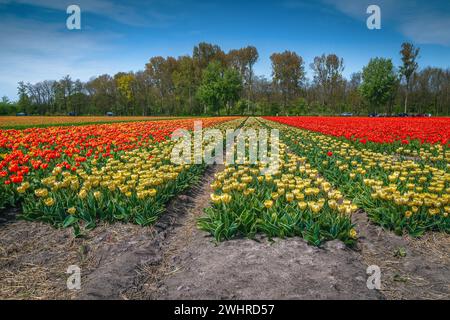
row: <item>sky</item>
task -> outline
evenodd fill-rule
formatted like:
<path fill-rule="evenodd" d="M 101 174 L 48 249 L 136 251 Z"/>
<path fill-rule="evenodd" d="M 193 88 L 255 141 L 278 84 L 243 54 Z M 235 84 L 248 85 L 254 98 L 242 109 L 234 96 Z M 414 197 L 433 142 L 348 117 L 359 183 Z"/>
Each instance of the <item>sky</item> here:
<path fill-rule="evenodd" d="M 85 81 L 102 74 L 143 70 L 151 56 L 177 56 L 192 54 L 193 47 L 200 42 L 218 44 L 225 51 L 250 45 L 257 46 L 260 57 L 255 67 L 256 74 L 271 77 L 270 55 L 275 52 L 294 51 L 303 57 L 308 76 L 312 77 L 309 65 L 315 57 L 324 53 L 334 53 L 344 59 L 346 77 L 360 70 L 374 57 L 392 58 L 396 66 L 401 62 L 399 53 L 402 42 L 409 41 L 421 48 L 419 66 L 450 67 L 450 0 L 444 0 L 287 0 L 270 1 L 266 0 L 149 0 L 145 1 L 89 0 L 0 0 L 0 96 L 6 96 L 13 100 L 17 98 L 17 83 L 21 81 L 33 83 L 44 80 L 57 80 L 68 74 L 74 79 Z M 67 30 L 67 6 L 77 4 L 81 10 L 81 30 Z M 368 16 L 367 9 L 370 4 L 377 4 L 381 10 L 381 30 L 368 30 L 366 23 Z"/>

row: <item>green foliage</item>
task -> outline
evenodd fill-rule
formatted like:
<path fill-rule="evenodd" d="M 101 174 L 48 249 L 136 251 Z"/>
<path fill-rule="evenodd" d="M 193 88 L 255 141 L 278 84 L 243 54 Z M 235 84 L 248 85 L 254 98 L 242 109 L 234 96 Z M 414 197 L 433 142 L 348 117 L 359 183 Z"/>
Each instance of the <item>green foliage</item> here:
<path fill-rule="evenodd" d="M 238 100 L 242 87 L 242 79 L 239 73 L 235 70 L 230 68 L 224 69 L 219 62 L 215 61 L 210 63 L 204 71 L 203 74 L 203 80 L 197 92 L 197 97 L 206 108 L 212 113 L 216 113 L 220 116 L 220 110 L 222 106 L 228 105 L 228 106 Z M 228 107 L 228 114 L 230 109 Z"/>
<path fill-rule="evenodd" d="M 0 102 L 0 115 L 13 115 L 17 113 L 17 104 L 9 101 L 7 97 L 2 97 L 1 101 Z"/>
<path fill-rule="evenodd" d="M 387 104 L 393 97 L 397 82 L 397 77 L 391 59 L 375 58 L 370 60 L 369 64 L 363 69 L 362 80 L 363 81 L 360 87 L 360 92 L 370 106 L 374 112 L 379 112 L 379 108 Z"/>

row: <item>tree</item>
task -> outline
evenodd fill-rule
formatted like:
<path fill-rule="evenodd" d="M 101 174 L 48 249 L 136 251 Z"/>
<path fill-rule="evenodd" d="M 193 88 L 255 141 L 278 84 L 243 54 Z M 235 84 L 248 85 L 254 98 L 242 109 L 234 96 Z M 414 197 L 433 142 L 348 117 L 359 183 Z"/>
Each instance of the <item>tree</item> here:
<path fill-rule="evenodd" d="M 116 111 L 118 110 L 112 109 L 116 104 L 117 96 L 117 91 L 114 80 L 110 75 L 105 74 L 92 79 L 86 84 L 86 89 L 90 97 L 91 103 L 93 108 L 97 114 L 99 113 L 103 115 L 113 110 Z"/>
<path fill-rule="evenodd" d="M 227 106 L 227 114 L 230 114 L 231 109 L 233 105 L 239 98 L 240 93 L 243 89 L 242 78 L 236 70 L 228 68 L 224 71 L 223 78 L 219 87 L 221 92 L 221 102 Z"/>
<path fill-rule="evenodd" d="M 160 56 L 151 58 L 149 63 L 146 64 L 146 71 L 150 78 L 153 84 L 157 89 L 159 94 L 160 100 L 160 113 L 172 114 L 172 110 L 173 106 L 169 101 L 173 96 L 174 87 L 173 80 L 173 74 L 177 67 L 177 61 L 175 58 L 171 57 L 164 58 Z"/>
<path fill-rule="evenodd" d="M 195 66 L 194 61 L 191 57 L 187 56 L 183 56 L 178 58 L 177 68 L 173 74 L 173 80 L 177 97 L 180 104 L 187 102 L 189 108 L 185 109 L 186 114 L 190 114 L 194 113 L 194 96 L 197 85 L 197 80 L 195 76 Z"/>
<path fill-rule="evenodd" d="M 409 95 L 411 78 L 418 68 L 418 64 L 416 61 L 420 52 L 420 48 L 415 48 L 413 44 L 409 43 L 403 43 L 402 48 L 400 52 L 402 59 L 403 64 L 400 68 L 400 72 L 401 76 L 405 78 L 406 86 L 405 99 L 404 108 L 404 112 L 407 113 L 408 105 L 408 97 Z"/>
<path fill-rule="evenodd" d="M 314 78 L 308 80 L 305 75 L 303 58 L 291 50 L 271 55 L 272 77 L 268 79 L 255 75 L 253 69 L 259 55 L 255 47 L 249 46 L 238 49 L 231 49 L 226 55 L 219 46 L 203 42 L 194 47 L 191 55 L 176 57 L 151 57 L 143 70 L 132 72 L 120 72 L 115 75 L 104 74 L 93 78 L 86 82 L 73 79 L 68 75 L 58 80 L 45 80 L 34 83 L 19 82 L 18 87 L 18 102 L 3 103 L 1 112 L 11 114 L 15 112 L 25 112 L 29 114 L 58 115 L 70 113 L 96 115 L 111 111 L 119 115 L 192 115 L 228 113 L 245 114 L 337 114 L 347 110 L 358 114 L 375 111 L 391 113 L 403 111 L 404 106 L 409 112 L 430 113 L 438 115 L 450 115 L 450 69 L 427 67 L 419 70 L 416 61 L 420 50 L 409 44 L 403 44 L 401 53 L 403 62 L 401 77 L 395 72 L 389 59 L 373 59 L 363 73 L 357 72 L 347 79 L 343 76 L 344 60 L 334 54 L 316 56 L 311 65 Z"/>
<path fill-rule="evenodd" d="M 362 74 L 361 72 L 351 73 L 350 81 L 347 82 L 346 89 L 346 99 L 347 103 L 352 109 L 351 111 L 355 113 L 361 113 L 361 98 L 359 90 L 362 80 Z"/>
<path fill-rule="evenodd" d="M 197 65 L 200 70 L 204 70 L 211 62 L 215 61 L 219 62 L 224 68 L 226 65 L 226 55 L 219 46 L 203 42 L 195 46 L 193 50 L 193 58 Z"/>
<path fill-rule="evenodd" d="M 204 106 L 204 114 L 208 113 L 207 112 L 208 108 L 213 112 L 220 114 L 220 97 L 218 87 L 220 80 L 222 69 L 218 62 L 211 62 L 203 72 L 203 78 L 202 82 L 197 91 L 197 96 L 198 98 Z"/>
<path fill-rule="evenodd" d="M 314 58 L 314 62 L 310 66 L 314 73 L 314 81 L 316 85 L 319 89 L 321 93 L 322 104 L 325 105 L 331 104 L 333 107 L 336 103 L 336 99 L 335 95 L 339 87 L 343 81 L 342 73 L 344 70 L 344 64 L 343 59 L 334 54 L 324 55 L 318 56 Z"/>
<path fill-rule="evenodd" d="M 140 108 L 139 113 L 143 116 L 147 116 L 151 111 L 151 105 L 153 100 L 154 94 L 154 87 L 152 87 L 151 79 L 147 73 L 143 71 L 139 71 L 135 73 L 135 80 L 133 83 L 133 88 L 134 96 L 136 103 Z M 135 114 L 138 114 L 137 110 L 135 110 Z"/>
<path fill-rule="evenodd" d="M 132 105 L 134 97 L 133 88 L 133 83 L 136 79 L 132 73 L 120 73 L 115 76 L 116 87 L 119 94 L 119 100 L 123 106 L 124 110 L 123 114 L 128 115 L 133 115 Z"/>
<path fill-rule="evenodd" d="M 203 79 L 201 84 L 197 91 L 197 96 L 204 106 L 205 107 L 204 112 L 206 115 L 208 107 L 211 112 L 219 114 L 220 116 L 220 110 L 222 106 L 226 106 L 227 112 L 230 113 L 231 104 L 237 100 L 242 89 L 242 79 L 237 71 L 233 69 L 224 69 L 219 62 L 215 61 L 210 63 L 203 73 Z"/>
<path fill-rule="evenodd" d="M 365 98 L 370 107 L 372 112 L 379 112 L 379 108 L 387 104 L 392 98 L 394 94 L 397 80 L 393 64 L 391 59 L 375 58 L 370 60 L 369 64 L 363 68 L 362 81 L 360 88 L 361 95 Z"/>
<path fill-rule="evenodd" d="M 6 96 L 3 96 L 0 101 L 0 115 L 11 115 L 17 112 L 16 104 L 11 102 Z"/>
<path fill-rule="evenodd" d="M 286 107 L 288 103 L 293 97 L 294 94 L 297 93 L 300 86 L 305 79 L 304 63 L 302 58 L 294 52 L 286 51 L 285 52 L 272 54 L 270 58 L 272 63 L 272 72 L 273 82 L 276 88 L 277 88 L 281 91 L 283 99 L 283 106 Z"/>
<path fill-rule="evenodd" d="M 18 83 L 18 95 L 19 99 L 17 105 L 18 108 L 20 112 L 28 112 L 31 108 L 31 102 L 29 97 L 27 93 L 27 87 L 22 81 Z"/>
<path fill-rule="evenodd" d="M 411 82 L 410 89 L 411 97 L 414 97 L 414 108 L 419 113 L 432 113 L 436 115 L 445 114 L 445 106 L 450 104 L 446 98 L 445 94 L 448 89 L 448 78 L 446 82 L 446 71 L 440 68 L 427 67 L 419 72 L 417 72 Z"/>
<path fill-rule="evenodd" d="M 69 97 L 73 94 L 74 88 L 74 83 L 70 76 L 66 74 L 66 76 L 56 83 L 55 84 L 55 91 L 56 89 L 55 96 L 56 101 L 57 99 L 58 112 L 62 113 L 71 112 L 75 112 L 70 104 L 70 102 Z"/>
<path fill-rule="evenodd" d="M 253 79 L 254 75 L 253 68 L 259 57 L 256 47 L 252 46 L 248 46 L 237 50 L 231 50 L 227 55 L 230 66 L 239 72 L 241 76 L 244 80 L 247 93 L 247 112 L 249 112 L 252 98 Z"/>

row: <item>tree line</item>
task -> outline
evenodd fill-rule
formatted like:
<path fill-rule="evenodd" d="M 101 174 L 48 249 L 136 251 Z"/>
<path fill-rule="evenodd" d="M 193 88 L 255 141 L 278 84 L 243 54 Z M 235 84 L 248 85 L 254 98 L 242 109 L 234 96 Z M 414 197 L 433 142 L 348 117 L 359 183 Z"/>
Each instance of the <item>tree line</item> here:
<path fill-rule="evenodd" d="M 359 72 L 353 73 L 347 80 L 343 75 L 345 66 L 344 59 L 334 54 L 325 54 L 318 56 L 307 66 L 303 58 L 297 52 L 287 51 L 270 55 L 272 74 L 270 79 L 255 74 L 254 67 L 259 58 L 258 50 L 253 46 L 224 52 L 217 44 L 201 43 L 194 47 L 192 55 L 177 57 L 152 57 L 140 72 L 120 72 L 114 75 L 104 74 L 84 82 L 66 76 L 59 80 L 47 80 L 33 84 L 20 82 L 18 86 L 18 101 L 12 102 L 5 98 L 0 101 L 0 114 L 14 114 L 20 112 L 32 115 L 103 115 L 109 112 L 120 116 L 181 115 L 261 114 L 272 115 L 339 114 L 346 112 L 363 115 L 370 113 L 431 113 L 435 115 L 450 115 L 450 68 L 445 69 L 431 67 L 419 68 L 420 49 L 409 43 L 403 43 L 399 54 L 403 63 L 396 67 L 390 58 L 374 58 Z M 309 66 L 313 77 L 308 79 L 306 70 Z"/>

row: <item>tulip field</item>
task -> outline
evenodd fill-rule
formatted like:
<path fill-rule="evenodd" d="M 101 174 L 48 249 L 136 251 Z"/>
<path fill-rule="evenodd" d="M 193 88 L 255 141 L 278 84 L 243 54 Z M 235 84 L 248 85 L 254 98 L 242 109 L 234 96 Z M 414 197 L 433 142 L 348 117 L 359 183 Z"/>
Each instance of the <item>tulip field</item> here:
<path fill-rule="evenodd" d="M 23 219 L 47 222 L 57 227 L 73 227 L 77 236 L 82 232 L 80 228 L 87 230 L 94 228 L 98 221 L 120 222 L 132 222 L 144 226 L 153 223 L 164 209 L 163 204 L 174 195 L 187 187 L 201 174 L 202 166 L 172 165 L 169 155 L 174 144 L 168 139 L 173 131 L 178 128 L 193 129 L 194 119 L 157 121 L 63 127 L 33 128 L 21 130 L 0 130 L 0 172 L 1 186 L 0 207 L 11 206 L 21 206 Z M 203 119 L 203 127 L 213 126 L 232 120 L 232 118 Z"/>
<path fill-rule="evenodd" d="M 308 118 L 269 117 L 263 120 L 256 120 L 248 126 L 262 126 L 279 129 L 281 133 L 280 158 L 280 170 L 273 175 L 260 174 L 260 166 L 242 165 L 230 165 L 217 175 L 212 187 L 216 192 L 211 195 L 212 207 L 207 209 L 207 215 L 200 219 L 199 226 L 208 231 L 218 240 L 229 239 L 241 234 L 252 237 L 259 233 L 272 237 L 301 236 L 312 244 L 318 245 L 327 240 L 339 239 L 348 244 L 356 242 L 358 232 L 351 223 L 351 215 L 361 209 L 367 212 L 372 221 L 398 234 L 408 233 L 413 236 L 423 235 L 427 231 L 450 232 L 450 154 L 447 143 L 450 119 L 423 119 L 408 125 L 408 130 L 399 128 L 399 120 L 376 120 L 374 125 L 367 118 L 365 126 L 383 126 L 385 134 L 379 135 L 372 131 L 365 135 L 353 128 L 352 123 L 362 123 L 362 119 L 356 119 Z M 380 144 L 367 146 L 365 142 L 371 139 Z M 408 158 L 404 153 L 417 155 L 415 159 Z M 400 141 L 401 146 L 391 147 L 396 140 Z M 396 124 L 389 130 L 389 122 Z M 437 160 L 440 166 L 433 166 Z"/>
<path fill-rule="evenodd" d="M 405 118 L 253 117 L 224 116 L 206 118 L 132 119 L 128 122 L 41 126 L 0 130 L 0 289 L 0 298 L 41 297 L 94 298 L 98 297 L 119 298 L 118 292 L 131 299 L 164 298 L 201 298 L 234 294 L 239 286 L 252 297 L 261 293 L 253 285 L 255 276 L 268 275 L 262 281 L 272 293 L 269 297 L 300 297 L 327 294 L 330 286 L 327 279 L 341 283 L 334 291 L 338 297 L 380 298 L 379 294 L 366 289 L 365 274 L 367 266 L 378 265 L 383 271 L 383 295 L 389 298 L 444 297 L 448 292 L 448 248 L 450 228 L 450 118 Z M 79 265 L 83 271 L 82 283 L 87 291 L 75 292 L 66 290 L 66 279 L 60 279 L 68 265 Z M 294 279 L 307 291 L 298 294 L 298 286 L 280 285 L 279 280 Z M 188 145 L 173 137 L 174 132 L 188 134 Z M 434 283 L 433 289 L 425 289 L 419 280 Z M 196 139 L 200 122 L 202 129 L 200 141 Z M 105 281 L 112 285 L 108 290 L 103 289 Z"/>
<path fill-rule="evenodd" d="M 198 227 L 208 232 L 218 241 L 244 236 L 251 238 L 258 234 L 281 238 L 299 236 L 317 246 L 329 240 L 338 239 L 351 246 L 358 240 L 358 231 L 352 223 L 352 216 L 361 210 L 367 213 L 372 222 L 398 234 L 406 233 L 418 237 L 429 231 L 449 233 L 450 229 L 450 147 L 450 118 L 400 119 L 280 117 L 246 118 L 242 117 L 202 118 L 204 128 L 213 127 L 219 129 L 276 129 L 280 131 L 279 170 L 265 174 L 261 163 L 249 164 L 248 155 L 236 152 L 236 158 L 242 159 L 241 164 L 226 164 L 211 185 L 210 205 L 198 220 Z M 177 128 L 193 129 L 194 119 L 177 119 L 153 121 L 73 126 L 0 130 L 0 207 L 21 207 L 21 218 L 32 221 L 40 221 L 62 228 L 73 227 L 76 236 L 96 227 L 98 221 L 134 223 L 143 226 L 151 225 L 163 214 L 166 202 L 190 186 L 202 175 L 205 165 L 172 164 L 169 157 L 175 144 L 168 137 Z"/>
<path fill-rule="evenodd" d="M 316 129 L 300 129 L 315 124 L 311 121 L 306 125 L 302 120 L 288 119 L 293 127 L 280 126 L 279 123 L 286 123 L 286 119 L 268 118 L 264 121 L 274 121 L 283 132 L 283 137 L 293 152 L 309 159 L 323 177 L 327 179 L 360 208 L 366 212 L 372 221 L 398 234 L 407 233 L 413 236 L 421 236 L 427 231 L 450 232 L 450 156 L 448 140 L 450 119 L 424 119 L 411 123 L 401 131 L 398 125 L 400 119 L 365 119 L 370 127 L 370 121 L 377 121 L 379 126 L 384 122 L 384 136 L 388 141 L 381 142 L 377 145 L 367 145 L 354 137 L 353 128 L 348 129 L 349 133 L 341 134 L 345 131 L 342 119 L 337 119 L 335 125 L 328 119 L 324 119 L 328 126 L 341 129 L 323 135 L 325 125 L 318 118 L 315 123 Z M 360 139 L 370 139 L 378 133 L 369 131 L 366 135 L 360 134 Z M 403 147 L 392 148 L 393 140 L 399 140 Z M 377 139 L 382 139 L 380 134 Z M 422 144 L 418 144 L 417 138 Z"/>

